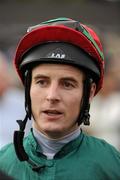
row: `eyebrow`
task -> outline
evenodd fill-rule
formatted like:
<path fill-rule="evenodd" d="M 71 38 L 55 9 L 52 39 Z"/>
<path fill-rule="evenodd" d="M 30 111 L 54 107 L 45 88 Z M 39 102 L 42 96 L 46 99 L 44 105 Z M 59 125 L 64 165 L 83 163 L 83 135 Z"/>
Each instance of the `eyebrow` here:
<path fill-rule="evenodd" d="M 45 75 L 39 74 L 34 76 L 33 75 L 33 80 L 35 80 L 35 81 L 41 78 L 48 78 L 50 77 Z"/>
<path fill-rule="evenodd" d="M 62 80 L 66 81 L 70 81 L 77 85 L 78 85 L 79 81 L 78 83 L 78 79 L 77 81 L 74 77 L 70 76 L 66 77 L 66 75 L 64 78 L 64 76 L 60 78 L 60 81 L 64 81 Z M 38 74 L 34 76 L 33 79 L 34 80 L 36 81 L 40 79 L 40 78 L 44 78 L 45 79 L 49 78 L 49 76 L 41 74 Z"/>
<path fill-rule="evenodd" d="M 79 81 L 74 78 L 75 77 L 68 76 L 70 77 L 62 77 L 61 80 L 71 81 L 72 82 L 76 84 L 77 86 L 78 82 Z"/>

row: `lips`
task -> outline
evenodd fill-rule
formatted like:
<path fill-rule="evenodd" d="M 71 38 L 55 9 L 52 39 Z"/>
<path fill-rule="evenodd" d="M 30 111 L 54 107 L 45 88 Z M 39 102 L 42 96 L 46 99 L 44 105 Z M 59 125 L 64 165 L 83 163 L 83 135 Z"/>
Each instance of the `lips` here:
<path fill-rule="evenodd" d="M 47 110 L 43 111 L 44 113 L 50 116 L 61 115 L 62 113 L 62 112 L 55 110 Z"/>

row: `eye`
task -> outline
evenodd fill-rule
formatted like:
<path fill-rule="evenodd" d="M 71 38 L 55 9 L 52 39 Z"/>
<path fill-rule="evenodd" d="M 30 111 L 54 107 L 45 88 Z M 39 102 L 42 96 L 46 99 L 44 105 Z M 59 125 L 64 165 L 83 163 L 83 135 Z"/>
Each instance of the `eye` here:
<path fill-rule="evenodd" d="M 70 81 L 65 80 L 65 81 L 62 82 L 62 84 L 64 88 L 69 90 L 70 89 L 74 88 L 76 86 Z"/>
<path fill-rule="evenodd" d="M 37 84 L 41 87 L 46 87 L 48 85 L 48 81 L 45 79 L 40 79 L 36 81 L 36 85 Z"/>

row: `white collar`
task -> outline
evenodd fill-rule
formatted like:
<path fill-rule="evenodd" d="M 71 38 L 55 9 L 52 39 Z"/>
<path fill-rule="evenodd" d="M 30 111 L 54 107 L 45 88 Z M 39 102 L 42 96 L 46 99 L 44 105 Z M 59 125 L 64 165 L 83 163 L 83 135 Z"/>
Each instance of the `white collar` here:
<path fill-rule="evenodd" d="M 64 145 L 77 138 L 80 134 L 80 130 L 79 128 L 65 136 L 59 139 L 48 139 L 44 134 L 37 130 L 38 129 L 33 128 L 33 132 L 34 136 L 36 139 L 41 148 L 43 154 L 46 155 L 48 159 L 52 159 L 57 152 L 60 151 L 60 150 Z"/>

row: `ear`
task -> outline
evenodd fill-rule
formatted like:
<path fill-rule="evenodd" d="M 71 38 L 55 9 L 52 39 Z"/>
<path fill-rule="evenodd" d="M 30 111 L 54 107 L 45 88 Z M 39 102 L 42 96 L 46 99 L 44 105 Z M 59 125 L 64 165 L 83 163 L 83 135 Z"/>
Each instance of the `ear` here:
<path fill-rule="evenodd" d="M 96 89 L 96 85 L 97 84 L 93 83 L 92 82 L 91 87 L 90 93 L 89 102 L 91 102 L 95 94 Z"/>

